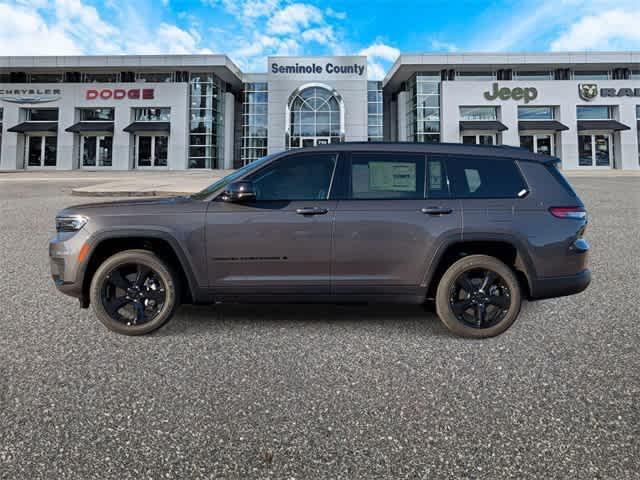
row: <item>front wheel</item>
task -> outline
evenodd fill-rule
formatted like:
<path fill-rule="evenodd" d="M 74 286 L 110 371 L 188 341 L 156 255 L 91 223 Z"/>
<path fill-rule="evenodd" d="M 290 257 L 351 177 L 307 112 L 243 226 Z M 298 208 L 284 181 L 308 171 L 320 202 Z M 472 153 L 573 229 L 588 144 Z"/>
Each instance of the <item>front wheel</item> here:
<path fill-rule="evenodd" d="M 445 272 L 438 286 L 436 296 L 436 311 L 443 323 L 453 332 L 462 336 L 480 338 L 496 336 L 507 330 L 519 315 L 521 304 L 521 290 L 520 285 L 512 269 L 495 257 L 483 255 L 470 255 L 457 261 Z"/>
<path fill-rule="evenodd" d="M 144 250 L 128 250 L 114 255 L 102 263 L 94 274 L 90 289 L 90 299 L 98 319 L 107 327 L 115 332 L 127 335 L 142 335 L 157 329 L 172 317 L 178 302 L 178 286 L 170 269 L 164 262 L 151 252 Z"/>

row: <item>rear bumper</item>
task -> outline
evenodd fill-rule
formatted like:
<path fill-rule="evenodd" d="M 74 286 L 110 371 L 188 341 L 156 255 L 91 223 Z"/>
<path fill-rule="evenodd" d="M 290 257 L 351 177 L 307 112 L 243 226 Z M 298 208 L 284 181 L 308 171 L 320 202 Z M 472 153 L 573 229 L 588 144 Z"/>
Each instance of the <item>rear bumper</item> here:
<path fill-rule="evenodd" d="M 531 299 L 535 300 L 573 295 L 584 291 L 590 283 L 591 279 L 591 270 L 586 269 L 575 275 L 558 277 L 542 278 L 538 278 L 531 284 Z"/>

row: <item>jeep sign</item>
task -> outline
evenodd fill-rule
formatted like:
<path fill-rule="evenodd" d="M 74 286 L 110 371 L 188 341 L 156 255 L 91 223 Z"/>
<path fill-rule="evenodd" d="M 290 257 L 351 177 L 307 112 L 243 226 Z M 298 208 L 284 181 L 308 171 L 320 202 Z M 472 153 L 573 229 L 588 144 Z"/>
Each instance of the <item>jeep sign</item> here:
<path fill-rule="evenodd" d="M 504 100 L 524 100 L 524 103 L 528 103 L 532 100 L 536 99 L 538 95 L 537 89 L 533 87 L 516 87 L 512 88 L 504 87 L 500 88 L 496 81 L 492 86 L 492 91 L 488 91 L 484 92 L 485 99 L 492 101 L 497 99 Z"/>

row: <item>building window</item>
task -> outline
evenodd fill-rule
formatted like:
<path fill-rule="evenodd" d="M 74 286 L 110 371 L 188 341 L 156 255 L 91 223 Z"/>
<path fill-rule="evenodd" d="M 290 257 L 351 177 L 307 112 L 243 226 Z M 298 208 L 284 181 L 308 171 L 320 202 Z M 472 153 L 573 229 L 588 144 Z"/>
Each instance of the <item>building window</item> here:
<path fill-rule="evenodd" d="M 336 93 L 324 87 L 318 86 L 311 86 L 294 93 L 288 102 L 290 123 L 289 134 L 289 148 L 296 148 L 341 142 L 343 130 L 341 108 L 341 100 Z"/>
<path fill-rule="evenodd" d="M 456 71 L 456 80 L 467 81 L 485 81 L 496 80 L 497 76 L 495 71 Z"/>
<path fill-rule="evenodd" d="M 460 116 L 461 120 L 470 121 L 493 121 L 498 120 L 497 107 L 489 106 L 460 106 Z"/>
<path fill-rule="evenodd" d="M 138 82 L 161 83 L 168 83 L 174 81 L 174 72 L 138 72 L 135 76 L 135 81 Z"/>
<path fill-rule="evenodd" d="M 382 82 L 378 81 L 368 81 L 368 99 L 367 103 L 368 109 L 368 141 L 370 142 L 383 141 L 383 103 Z"/>
<path fill-rule="evenodd" d="M 588 71 L 574 71 L 573 76 L 575 80 L 609 80 L 611 77 L 610 72 L 606 70 L 592 70 Z"/>
<path fill-rule="evenodd" d="M 542 70 L 544 71 L 516 71 L 514 75 L 515 80 L 533 81 L 546 80 L 554 80 L 554 75 L 552 71 Z"/>
<path fill-rule="evenodd" d="M 440 73 L 435 72 L 433 73 L 419 73 L 412 76 L 408 83 L 407 108 L 407 136 L 409 141 L 417 142 L 436 143 L 440 141 Z"/>
<path fill-rule="evenodd" d="M 114 121 L 114 108 L 79 108 L 80 114 L 80 121 Z"/>
<path fill-rule="evenodd" d="M 629 79 L 636 80 L 640 80 L 640 70 L 639 70 L 635 69 L 637 70 L 631 70 L 630 73 Z"/>
<path fill-rule="evenodd" d="M 116 72 L 103 72 L 99 73 L 82 73 L 82 82 L 87 83 L 116 83 L 120 82 L 120 73 Z"/>
<path fill-rule="evenodd" d="M 524 106 L 518 106 L 518 119 L 523 120 L 551 120 L 555 119 L 555 108 L 551 106 L 538 106 L 534 107 Z"/>
<path fill-rule="evenodd" d="M 244 83 L 243 100 L 242 125 L 242 136 L 241 159 L 244 165 L 267 155 L 267 137 L 268 133 L 267 126 L 268 104 L 268 84 L 264 82 Z"/>
<path fill-rule="evenodd" d="M 577 106 L 577 120 L 603 120 L 612 119 L 612 106 Z"/>
<path fill-rule="evenodd" d="M 221 162 L 223 158 L 224 140 L 224 102 L 225 84 L 211 72 L 190 73 L 190 112 L 189 135 L 189 151 L 188 168 L 221 168 Z"/>
<path fill-rule="evenodd" d="M 27 109 L 26 114 L 26 120 L 29 121 L 39 122 L 43 122 L 52 121 L 50 122 L 58 121 L 58 108 L 33 108 L 31 109 Z"/>
<path fill-rule="evenodd" d="M 28 75 L 28 81 L 31 83 L 59 83 L 63 82 L 64 78 L 63 73 L 32 73 Z"/>
<path fill-rule="evenodd" d="M 638 146 L 638 159 L 640 165 L 640 129 L 639 127 L 637 132 Z M 640 125 L 640 105 L 636 106 L 636 114 L 637 124 Z M 0 122 L 1 120 L 1 108 L 0 110 Z"/>
<path fill-rule="evenodd" d="M 160 121 L 165 122 L 170 122 L 170 108 L 144 107 L 146 108 L 134 108 L 134 120 L 138 122 L 151 121 L 156 122 Z"/>

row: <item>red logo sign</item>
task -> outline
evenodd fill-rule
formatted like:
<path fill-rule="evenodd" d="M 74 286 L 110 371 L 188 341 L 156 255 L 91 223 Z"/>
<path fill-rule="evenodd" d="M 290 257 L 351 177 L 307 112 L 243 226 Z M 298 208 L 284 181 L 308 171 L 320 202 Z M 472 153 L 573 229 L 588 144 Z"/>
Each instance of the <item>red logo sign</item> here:
<path fill-rule="evenodd" d="M 113 99 L 117 100 L 121 100 L 126 98 L 132 100 L 139 100 L 137 99 L 149 100 L 154 99 L 154 88 L 148 88 L 146 89 L 103 89 L 99 90 L 95 89 L 90 89 L 86 91 L 86 100 L 93 100 L 97 99 L 108 100 Z"/>

